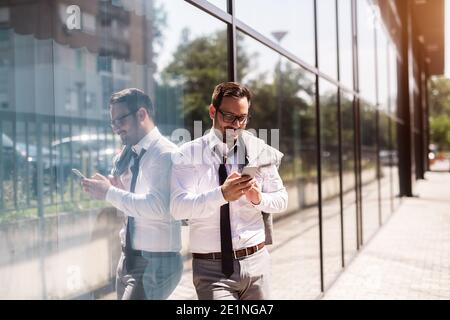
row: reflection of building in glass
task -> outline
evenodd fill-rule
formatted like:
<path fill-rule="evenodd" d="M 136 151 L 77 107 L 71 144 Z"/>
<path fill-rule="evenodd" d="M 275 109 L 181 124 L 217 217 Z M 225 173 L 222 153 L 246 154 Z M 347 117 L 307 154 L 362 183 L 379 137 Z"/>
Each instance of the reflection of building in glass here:
<path fill-rule="evenodd" d="M 10 82 L 17 84 L 10 87 L 6 95 L 3 89 L 1 94 L 8 96 L 8 105 L 16 111 L 25 112 L 39 111 L 45 114 L 63 115 L 68 114 L 95 119 L 100 119 L 108 115 L 108 102 L 111 92 L 132 85 L 145 88 L 154 88 L 152 72 L 153 67 L 153 32 L 145 32 L 148 27 L 152 30 L 158 30 L 151 26 L 145 15 L 139 15 L 134 11 L 128 11 L 107 1 L 79 1 L 81 25 L 81 30 L 68 30 L 66 22 L 70 15 L 66 11 L 71 1 L 36 1 L 15 5 L 2 9 L 3 17 L 9 17 L 11 22 L 6 29 L 2 31 L 2 43 L 8 43 L 9 66 Z M 143 1 L 142 8 L 151 18 L 153 1 Z M 32 95 L 35 90 L 47 94 L 49 98 L 41 100 L 39 95 Z M 21 69 L 10 68 L 20 64 Z M 34 90 L 23 91 L 24 86 Z M 146 64 L 148 68 L 138 68 Z M 4 67 L 8 66 L 3 60 Z"/>

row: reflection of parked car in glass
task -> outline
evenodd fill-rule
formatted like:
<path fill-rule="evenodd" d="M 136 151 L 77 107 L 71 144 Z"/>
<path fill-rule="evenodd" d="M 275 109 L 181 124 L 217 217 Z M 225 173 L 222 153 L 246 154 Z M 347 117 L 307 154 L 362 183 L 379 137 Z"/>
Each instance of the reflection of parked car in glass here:
<path fill-rule="evenodd" d="M 52 145 L 52 149 L 57 151 L 61 154 L 62 164 L 64 175 L 70 174 L 70 170 L 73 168 L 82 169 L 86 175 L 92 175 L 95 171 L 105 175 L 110 170 L 113 156 L 120 151 L 120 146 L 117 145 L 112 134 L 82 134 L 77 136 L 66 137 L 53 141 Z"/>
<path fill-rule="evenodd" d="M 14 152 L 14 141 L 8 136 L 2 133 L 2 145 L 1 162 L 3 177 L 4 180 L 10 180 L 14 178 L 14 163 L 16 168 L 16 173 L 18 177 L 26 177 L 25 171 L 28 170 L 29 183 L 31 183 L 32 189 L 36 192 L 37 181 L 38 155 L 42 164 L 43 176 L 43 186 L 48 186 L 52 181 L 57 186 L 61 183 L 65 183 L 68 177 L 71 176 L 71 169 L 76 168 L 84 171 L 89 175 L 95 172 L 106 174 L 110 169 L 113 157 L 119 150 L 116 145 L 112 134 L 85 134 L 59 139 L 52 142 L 51 147 L 45 146 L 41 147 L 40 152 L 35 144 L 27 144 L 23 142 L 16 142 Z"/>

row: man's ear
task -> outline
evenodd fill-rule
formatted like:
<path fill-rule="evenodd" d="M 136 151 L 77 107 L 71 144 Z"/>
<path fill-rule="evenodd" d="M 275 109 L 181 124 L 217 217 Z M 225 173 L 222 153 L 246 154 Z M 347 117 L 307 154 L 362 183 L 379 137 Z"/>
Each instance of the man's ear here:
<path fill-rule="evenodd" d="M 139 121 L 143 121 L 145 119 L 147 112 L 145 108 L 144 107 L 140 107 L 137 112 L 137 116 Z"/>
<path fill-rule="evenodd" d="M 216 112 L 216 108 L 211 104 L 210 103 L 209 110 L 209 114 L 211 119 L 213 120 L 215 117 Z"/>

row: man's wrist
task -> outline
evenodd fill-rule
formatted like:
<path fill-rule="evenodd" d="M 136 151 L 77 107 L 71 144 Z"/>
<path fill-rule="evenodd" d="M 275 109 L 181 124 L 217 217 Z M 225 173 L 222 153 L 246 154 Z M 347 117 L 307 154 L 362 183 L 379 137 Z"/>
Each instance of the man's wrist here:
<path fill-rule="evenodd" d="M 223 188 L 223 186 L 221 186 L 220 189 L 221 192 L 224 200 L 227 201 L 226 197 L 225 196 L 225 192 Z"/>

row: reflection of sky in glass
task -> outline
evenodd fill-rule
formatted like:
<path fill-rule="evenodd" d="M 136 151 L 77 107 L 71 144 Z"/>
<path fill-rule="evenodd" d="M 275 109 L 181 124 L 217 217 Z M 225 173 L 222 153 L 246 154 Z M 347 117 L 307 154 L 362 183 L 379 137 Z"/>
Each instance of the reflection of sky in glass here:
<path fill-rule="evenodd" d="M 288 31 L 286 35 L 281 41 L 281 45 L 294 54 L 298 56 L 306 62 L 312 65 L 315 65 L 314 48 L 314 13 L 312 0 L 284 0 L 281 2 L 270 0 L 236 0 L 236 17 L 273 41 L 278 42 L 273 36 L 271 32 L 284 31 Z"/>
<path fill-rule="evenodd" d="M 359 82 L 360 90 L 363 97 L 371 103 L 376 103 L 375 70 L 374 21 L 374 15 L 371 7 L 366 0 L 357 1 L 358 15 L 358 33 L 359 75 L 360 73 Z"/>
<path fill-rule="evenodd" d="M 289 65 L 293 68 L 301 68 L 301 67 L 278 54 L 259 42 L 248 36 L 238 31 L 239 36 L 242 37 L 241 44 L 242 42 L 242 47 L 245 51 L 247 55 L 251 57 L 249 64 L 249 67 L 243 79 L 238 79 L 244 83 L 256 79 L 258 79 L 267 83 L 273 83 L 275 74 L 275 69 L 279 61 L 281 62 L 283 70 Z M 309 104 L 313 104 L 315 99 L 304 91 L 297 92 L 297 96 L 303 99 Z M 314 75 L 306 71 L 305 72 L 305 76 L 312 84 L 315 80 Z"/>
<path fill-rule="evenodd" d="M 246 74 L 243 80 L 244 82 L 258 77 L 262 74 L 265 74 L 267 81 L 272 82 L 273 80 L 273 73 L 278 62 L 280 58 L 280 55 L 263 45 L 259 42 L 248 36 L 238 31 L 238 33 L 242 38 L 242 44 L 241 48 L 245 50 L 246 54 L 250 56 L 249 67 Z M 260 49 L 265 48 L 265 51 Z"/>
<path fill-rule="evenodd" d="M 321 0 L 317 2 L 318 30 L 319 69 L 323 72 L 331 76 L 332 78 L 337 79 L 337 52 L 336 29 L 336 23 L 335 0 Z"/>
<path fill-rule="evenodd" d="M 388 107 L 388 92 L 391 80 L 388 77 L 388 48 L 387 44 L 388 39 L 385 32 L 384 28 L 379 28 L 377 31 L 377 42 L 378 68 L 378 87 L 379 97 L 380 109 L 387 111 Z"/>
<path fill-rule="evenodd" d="M 353 68 L 352 45 L 352 32 L 351 9 L 351 0 L 338 0 L 339 20 L 339 48 L 340 62 L 339 66 L 340 70 L 340 79 L 343 84 L 349 88 L 353 88 Z"/>

